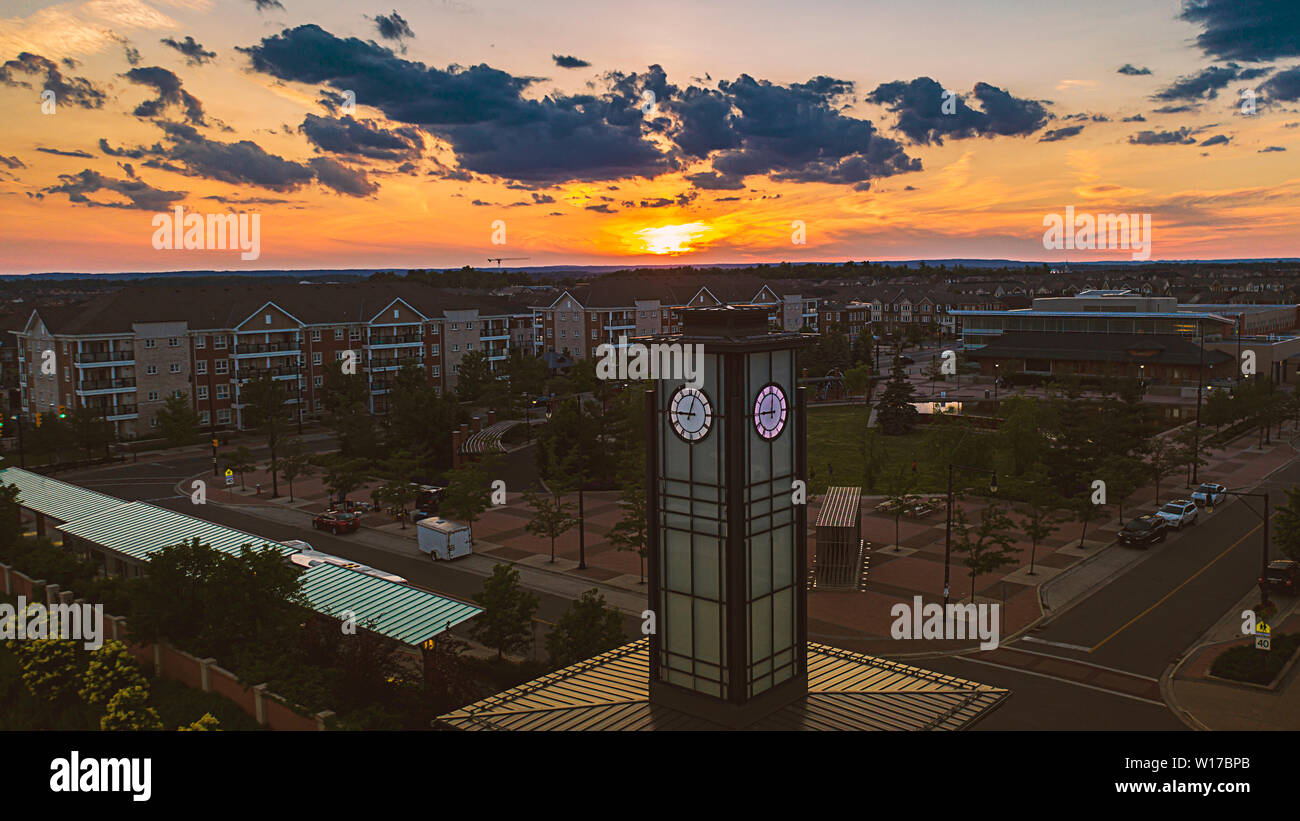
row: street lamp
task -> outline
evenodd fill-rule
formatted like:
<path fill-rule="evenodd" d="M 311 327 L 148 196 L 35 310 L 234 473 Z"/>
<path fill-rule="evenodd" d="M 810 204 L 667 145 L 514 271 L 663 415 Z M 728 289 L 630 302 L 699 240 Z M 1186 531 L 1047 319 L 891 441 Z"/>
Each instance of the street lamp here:
<path fill-rule="evenodd" d="M 994 400 L 997 401 L 998 397 L 998 389 L 1000 378 L 1000 363 L 995 362 L 994 365 L 995 371 L 994 394 Z"/>
<path fill-rule="evenodd" d="M 1204 374 L 1204 340 L 1203 325 L 1198 318 L 1199 358 L 1196 415 L 1194 430 L 1194 450 L 1192 462 L 1192 484 L 1196 484 L 1198 480 L 1198 472 L 1200 451 L 1199 442 Z"/>
<path fill-rule="evenodd" d="M 944 575 L 944 602 L 945 612 L 950 599 L 951 538 L 953 499 L 953 476 L 955 468 L 977 473 L 982 473 L 990 475 L 989 489 L 991 494 L 997 494 L 997 480 L 996 471 L 982 468 L 959 465 L 949 462 L 948 470 L 946 525 Z"/>
<path fill-rule="evenodd" d="M 1259 493 L 1236 492 L 1224 490 L 1223 494 L 1229 496 L 1262 498 L 1264 502 L 1262 521 L 1262 536 L 1261 569 L 1259 579 L 1259 584 L 1261 595 L 1261 605 L 1266 607 L 1269 603 L 1267 576 L 1267 569 L 1269 561 L 1269 523 L 1270 519 L 1269 506 L 1269 496 L 1267 492 Z M 1207 493 L 1207 512 L 1213 512 L 1213 495 Z M 1257 511 L 1247 505 L 1247 508 L 1258 515 Z"/>

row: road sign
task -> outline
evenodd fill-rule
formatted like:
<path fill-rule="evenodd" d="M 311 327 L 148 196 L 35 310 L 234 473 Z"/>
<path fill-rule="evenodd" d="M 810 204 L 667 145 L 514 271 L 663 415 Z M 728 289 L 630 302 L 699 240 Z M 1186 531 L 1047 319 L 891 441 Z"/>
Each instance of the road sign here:
<path fill-rule="evenodd" d="M 1258 635 L 1257 633 L 1255 641 L 1255 648 L 1259 650 L 1264 650 L 1266 651 L 1271 649 L 1271 638 L 1267 635 Z"/>
<path fill-rule="evenodd" d="M 1271 650 L 1271 627 L 1266 623 L 1260 622 L 1256 624 L 1255 639 L 1255 648 L 1261 650 Z"/>
<path fill-rule="evenodd" d="M 235 482 L 233 471 L 234 470 L 228 469 L 225 472 L 225 484 L 228 486 L 233 486 Z"/>

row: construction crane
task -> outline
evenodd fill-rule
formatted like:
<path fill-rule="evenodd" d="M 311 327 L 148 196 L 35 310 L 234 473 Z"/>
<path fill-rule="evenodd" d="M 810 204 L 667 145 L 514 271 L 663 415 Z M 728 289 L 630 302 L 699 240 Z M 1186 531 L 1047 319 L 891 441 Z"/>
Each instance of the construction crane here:
<path fill-rule="evenodd" d="M 504 261 L 525 260 L 531 257 L 510 257 L 508 258 L 488 258 L 488 262 L 497 262 L 498 272 L 500 272 L 502 267 L 501 264 Z"/>

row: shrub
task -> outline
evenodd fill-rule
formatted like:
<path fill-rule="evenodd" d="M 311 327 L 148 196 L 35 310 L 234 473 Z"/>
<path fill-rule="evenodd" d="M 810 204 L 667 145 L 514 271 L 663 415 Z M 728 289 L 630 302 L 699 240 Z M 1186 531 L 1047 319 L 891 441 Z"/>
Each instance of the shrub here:
<path fill-rule="evenodd" d="M 1263 685 L 1270 684 L 1300 647 L 1300 634 L 1275 634 L 1269 651 L 1256 650 L 1253 645 L 1230 648 L 1222 653 L 1212 662 L 1211 673 L 1217 677 Z"/>

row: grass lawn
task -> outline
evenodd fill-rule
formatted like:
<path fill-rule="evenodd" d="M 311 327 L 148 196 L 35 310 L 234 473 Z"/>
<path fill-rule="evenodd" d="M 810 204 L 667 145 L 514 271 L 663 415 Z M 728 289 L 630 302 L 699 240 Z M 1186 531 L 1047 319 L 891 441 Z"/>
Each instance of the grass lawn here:
<path fill-rule="evenodd" d="M 861 406 L 831 406 L 808 408 L 808 464 L 810 472 L 810 493 L 822 494 L 830 484 L 830 467 L 834 468 L 835 484 L 855 486 L 863 484 L 862 429 L 865 424 L 866 407 Z M 926 482 L 928 462 L 922 449 L 923 428 L 919 427 L 909 435 L 881 438 L 885 464 L 892 464 L 902 461 L 909 465 L 916 460 L 920 476 L 916 492 L 930 492 L 945 489 L 938 485 L 931 486 Z M 863 487 L 863 493 L 872 493 L 873 489 Z M 878 475 L 876 483 L 881 484 L 883 477 Z M 873 492 L 884 492 L 878 488 Z"/>

